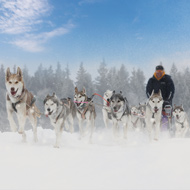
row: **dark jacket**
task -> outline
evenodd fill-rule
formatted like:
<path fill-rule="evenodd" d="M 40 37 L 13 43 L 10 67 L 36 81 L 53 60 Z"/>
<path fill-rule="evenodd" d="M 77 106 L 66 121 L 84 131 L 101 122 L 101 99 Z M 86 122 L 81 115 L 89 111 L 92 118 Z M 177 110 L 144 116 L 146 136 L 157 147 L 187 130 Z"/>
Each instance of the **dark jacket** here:
<path fill-rule="evenodd" d="M 169 75 L 165 74 L 162 78 L 163 79 L 157 80 L 154 75 L 152 76 L 154 77 L 150 78 L 147 84 L 146 89 L 146 93 L 148 98 L 151 96 L 153 89 L 155 93 L 158 93 L 160 88 L 160 91 L 161 89 L 163 99 L 165 100 L 163 101 L 167 101 L 172 102 L 173 97 L 174 95 L 175 89 L 173 81 Z"/>

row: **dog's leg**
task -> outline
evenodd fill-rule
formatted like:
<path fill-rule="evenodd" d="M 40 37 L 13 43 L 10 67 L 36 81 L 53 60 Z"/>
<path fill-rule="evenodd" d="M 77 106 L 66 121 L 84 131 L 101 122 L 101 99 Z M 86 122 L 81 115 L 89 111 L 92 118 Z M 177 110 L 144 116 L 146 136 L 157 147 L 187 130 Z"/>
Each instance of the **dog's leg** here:
<path fill-rule="evenodd" d="M 127 127 L 128 129 L 127 123 L 123 123 L 123 127 L 124 139 L 127 139 Z"/>
<path fill-rule="evenodd" d="M 24 129 L 25 124 L 26 120 L 26 114 L 20 114 L 22 113 L 18 114 L 17 115 L 19 126 L 19 128 L 18 133 L 21 134 L 22 134 L 23 140 L 23 142 L 26 142 L 26 135 Z"/>
<path fill-rule="evenodd" d="M 7 112 L 8 118 L 10 125 L 11 131 L 16 132 L 17 132 L 17 126 L 13 118 L 13 111 L 11 106 L 9 102 L 8 101 L 6 105 L 7 109 Z"/>
<path fill-rule="evenodd" d="M 113 124 L 113 134 L 115 138 L 118 137 L 118 124 L 117 120 L 114 119 Z"/>
<path fill-rule="evenodd" d="M 95 120 L 92 116 L 91 125 L 91 130 L 90 134 L 89 143 L 93 144 L 92 143 L 92 137 L 94 130 L 95 124 Z"/>
<path fill-rule="evenodd" d="M 37 118 L 34 114 L 30 114 L 29 117 L 29 119 L 32 125 L 33 129 L 33 138 L 34 142 L 37 142 L 38 141 L 37 134 Z"/>
<path fill-rule="evenodd" d="M 54 147 L 55 148 L 59 148 L 60 147 L 60 143 L 62 131 L 61 127 L 63 127 L 64 123 L 63 124 L 63 119 L 61 120 L 56 124 L 55 124 L 54 128 L 55 127 L 56 141 Z"/>
<path fill-rule="evenodd" d="M 152 135 L 152 129 L 153 125 L 152 127 L 153 123 L 151 121 L 147 122 L 149 121 L 146 121 L 146 126 L 149 137 L 150 142 L 152 142 L 152 138 L 153 140 Z M 150 122 L 150 123 L 149 124 L 149 122 Z"/>
<path fill-rule="evenodd" d="M 79 120 L 79 125 L 80 137 L 81 139 L 84 135 L 83 130 L 83 119 L 81 117 Z"/>
<path fill-rule="evenodd" d="M 73 133 L 74 131 L 74 121 L 72 115 L 73 114 L 69 114 L 68 119 L 69 117 L 70 123 L 70 132 Z"/>
<path fill-rule="evenodd" d="M 103 120 L 106 128 L 108 128 L 108 114 L 106 110 L 104 109 L 102 109 L 103 116 Z"/>
<path fill-rule="evenodd" d="M 159 138 L 160 130 L 160 123 L 156 123 L 155 126 L 155 133 L 154 140 L 156 140 L 156 142 Z"/>

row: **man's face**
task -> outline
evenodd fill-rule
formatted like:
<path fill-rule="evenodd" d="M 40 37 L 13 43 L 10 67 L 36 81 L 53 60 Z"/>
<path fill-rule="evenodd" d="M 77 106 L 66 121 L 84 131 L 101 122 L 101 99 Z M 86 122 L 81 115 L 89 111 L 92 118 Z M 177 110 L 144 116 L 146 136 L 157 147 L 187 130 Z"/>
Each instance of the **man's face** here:
<path fill-rule="evenodd" d="M 163 70 L 157 70 L 156 73 L 157 78 L 160 78 L 162 76 L 163 72 Z"/>

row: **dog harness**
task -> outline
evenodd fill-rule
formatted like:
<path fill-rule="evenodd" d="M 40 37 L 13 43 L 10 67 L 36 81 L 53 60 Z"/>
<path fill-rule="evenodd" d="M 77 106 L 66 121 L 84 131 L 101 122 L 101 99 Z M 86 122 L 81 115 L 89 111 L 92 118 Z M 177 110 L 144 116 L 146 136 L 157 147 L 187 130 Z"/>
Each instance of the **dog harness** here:
<path fill-rule="evenodd" d="M 16 102 L 14 103 L 12 103 L 12 107 L 15 112 L 17 113 L 17 111 L 16 106 L 21 103 L 26 94 L 27 90 L 25 89 L 23 89 L 22 94 L 18 97 L 16 97 L 20 99 Z M 27 107 L 31 107 L 34 103 L 36 100 L 36 98 L 31 94 L 32 95 L 32 99 L 29 106 L 28 104 Z M 7 100 L 10 101 L 11 100 L 8 94 L 7 96 Z"/>

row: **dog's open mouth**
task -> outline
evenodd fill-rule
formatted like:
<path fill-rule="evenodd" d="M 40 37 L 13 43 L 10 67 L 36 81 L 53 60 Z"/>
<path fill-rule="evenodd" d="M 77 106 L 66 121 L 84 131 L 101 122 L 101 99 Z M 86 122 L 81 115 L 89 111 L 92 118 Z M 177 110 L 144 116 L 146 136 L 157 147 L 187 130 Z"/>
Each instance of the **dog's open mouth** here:
<path fill-rule="evenodd" d="M 76 104 L 78 108 L 81 104 L 81 102 L 79 102 L 77 103 Z"/>
<path fill-rule="evenodd" d="M 18 90 L 18 88 L 15 92 L 15 90 L 11 90 L 11 95 L 14 96 L 15 96 Z"/>
<path fill-rule="evenodd" d="M 157 108 L 154 109 L 155 113 L 157 113 L 159 109 Z"/>
<path fill-rule="evenodd" d="M 49 114 L 47 115 L 50 115 L 54 112 L 52 111 L 47 113 Z"/>

